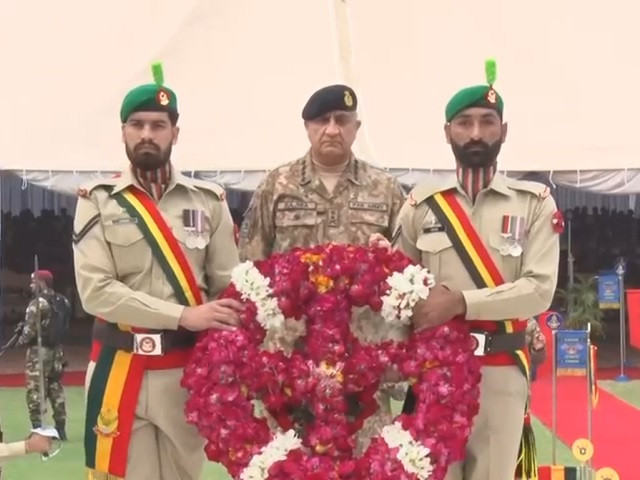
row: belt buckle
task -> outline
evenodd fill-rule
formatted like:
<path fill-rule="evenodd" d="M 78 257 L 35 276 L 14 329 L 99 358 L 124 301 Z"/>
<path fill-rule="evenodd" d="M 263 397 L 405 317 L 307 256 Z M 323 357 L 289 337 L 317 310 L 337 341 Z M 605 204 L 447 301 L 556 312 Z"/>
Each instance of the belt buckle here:
<path fill-rule="evenodd" d="M 474 351 L 473 352 L 475 356 L 484 356 L 489 352 L 490 336 L 488 332 L 471 332 L 471 336 L 472 338 Z"/>
<path fill-rule="evenodd" d="M 162 333 L 134 333 L 134 338 L 133 353 L 135 354 L 149 356 L 158 356 L 163 355 Z"/>

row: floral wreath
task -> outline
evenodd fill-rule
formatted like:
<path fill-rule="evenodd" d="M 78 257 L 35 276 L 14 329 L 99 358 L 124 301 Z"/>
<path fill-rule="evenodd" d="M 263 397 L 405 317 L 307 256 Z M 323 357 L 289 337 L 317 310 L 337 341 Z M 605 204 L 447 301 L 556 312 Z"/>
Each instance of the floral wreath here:
<path fill-rule="evenodd" d="M 205 451 L 209 460 L 222 463 L 235 480 L 339 479 L 360 480 L 369 479 L 442 480 L 450 464 L 462 459 L 474 416 L 478 413 L 480 366 L 473 354 L 473 342 L 464 321 L 454 320 L 439 327 L 417 331 L 406 341 L 385 341 L 374 344 L 362 344 L 349 329 L 353 308 L 367 307 L 381 314 L 388 331 L 409 327 L 413 308 L 418 300 L 426 298 L 434 282 L 428 270 L 414 264 L 402 253 L 381 248 L 329 244 L 305 249 L 297 248 L 262 261 L 242 263 L 233 270 L 231 284 L 220 297 L 237 299 L 245 305 L 240 328 L 230 331 L 213 330 L 205 333 L 196 346 L 181 383 L 190 393 L 185 409 L 188 422 L 195 425 L 206 440 Z M 360 457 L 354 457 L 354 436 L 366 418 L 378 410 L 374 397 L 384 373 L 392 366 L 411 385 L 417 399 L 414 413 L 399 415 L 392 424 L 383 428 Z M 262 405 L 268 415 L 255 414 L 254 403 Z"/>

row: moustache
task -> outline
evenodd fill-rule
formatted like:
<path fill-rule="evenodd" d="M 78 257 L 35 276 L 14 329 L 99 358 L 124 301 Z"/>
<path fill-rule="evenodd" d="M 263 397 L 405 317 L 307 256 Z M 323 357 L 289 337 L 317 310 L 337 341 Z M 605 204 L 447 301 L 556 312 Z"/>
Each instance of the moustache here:
<path fill-rule="evenodd" d="M 154 143 L 152 142 L 141 142 L 134 147 L 134 151 L 137 151 L 145 147 L 151 147 L 157 151 L 160 151 L 160 147 Z"/>
<path fill-rule="evenodd" d="M 485 151 L 489 150 L 491 146 L 483 141 L 470 141 L 463 145 L 463 150 L 466 151 L 474 150 L 479 149 Z"/>

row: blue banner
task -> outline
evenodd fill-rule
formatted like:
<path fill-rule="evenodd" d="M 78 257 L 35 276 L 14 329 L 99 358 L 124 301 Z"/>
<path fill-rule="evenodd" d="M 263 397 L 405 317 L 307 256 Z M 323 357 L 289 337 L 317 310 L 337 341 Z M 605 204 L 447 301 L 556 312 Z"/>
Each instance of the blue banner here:
<path fill-rule="evenodd" d="M 556 333 L 556 367 L 558 376 L 567 375 L 586 375 L 587 371 L 587 363 L 589 354 L 588 349 L 588 334 L 586 330 L 558 330 Z"/>
<path fill-rule="evenodd" d="M 620 284 L 618 275 L 614 272 L 606 271 L 608 272 L 600 272 L 598 276 L 598 300 L 600 309 L 620 309 Z"/>

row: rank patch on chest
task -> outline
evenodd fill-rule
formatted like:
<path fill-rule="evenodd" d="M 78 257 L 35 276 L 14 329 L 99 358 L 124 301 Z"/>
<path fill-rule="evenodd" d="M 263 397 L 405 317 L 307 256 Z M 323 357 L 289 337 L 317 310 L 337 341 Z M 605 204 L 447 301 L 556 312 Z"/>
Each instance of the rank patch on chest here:
<path fill-rule="evenodd" d="M 339 215 L 338 210 L 334 209 L 330 209 L 328 210 L 327 211 L 327 225 L 330 227 L 338 227 L 339 225 Z"/>
<path fill-rule="evenodd" d="M 349 201 L 349 209 L 362 210 L 366 210 L 383 212 L 387 212 L 389 209 L 388 203 L 373 202 L 369 202 Z"/>
<path fill-rule="evenodd" d="M 298 200 L 285 200 L 278 203 L 277 208 L 279 210 L 316 210 L 316 202 L 306 202 Z"/>
<path fill-rule="evenodd" d="M 131 217 L 121 217 L 119 218 L 113 219 L 110 223 L 113 225 L 137 224 L 137 218 Z"/>
<path fill-rule="evenodd" d="M 431 225 L 423 228 L 423 233 L 428 233 L 445 232 L 445 226 L 440 224 L 435 224 L 437 225 Z"/>

